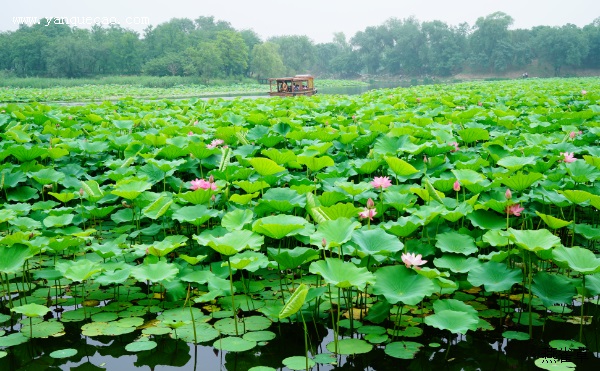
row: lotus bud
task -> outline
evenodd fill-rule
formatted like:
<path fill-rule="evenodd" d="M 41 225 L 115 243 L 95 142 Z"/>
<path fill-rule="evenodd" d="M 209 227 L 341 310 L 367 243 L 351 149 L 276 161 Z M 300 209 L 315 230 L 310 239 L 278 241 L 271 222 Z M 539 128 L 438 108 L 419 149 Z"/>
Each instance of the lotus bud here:
<path fill-rule="evenodd" d="M 51 189 L 54 187 L 50 184 L 47 184 L 43 186 L 45 187 L 43 188 L 47 189 Z"/>
<path fill-rule="evenodd" d="M 569 134 L 569 135 L 571 139 L 574 139 L 576 137 L 577 133 L 573 131 Z"/>
<path fill-rule="evenodd" d="M 423 156 L 423 161 L 424 163 L 428 163 L 428 159 L 426 155 Z"/>
<path fill-rule="evenodd" d="M 457 192 L 460 191 L 461 188 L 460 183 L 458 180 L 456 180 L 453 185 L 453 190 Z"/>
<path fill-rule="evenodd" d="M 506 188 L 508 189 L 506 190 L 505 195 L 506 199 L 510 199 L 512 198 L 512 194 L 510 190 L 511 189 Z"/>
<path fill-rule="evenodd" d="M 80 197 L 83 197 L 84 193 L 84 192 L 83 188 L 80 188 L 79 193 Z"/>
<path fill-rule="evenodd" d="M 369 198 L 367 201 L 367 208 L 372 209 L 373 209 L 375 205 L 373 200 L 371 199 L 373 198 Z"/>
<path fill-rule="evenodd" d="M 209 183 L 214 183 L 214 176 L 211 174 L 208 179 Z"/>
<path fill-rule="evenodd" d="M 216 201 L 216 196 L 213 194 L 211 197 L 211 201 L 214 202 Z"/>
<path fill-rule="evenodd" d="M 327 246 L 327 242 L 325 238 L 323 238 L 321 242 L 323 248 L 325 248 Z"/>

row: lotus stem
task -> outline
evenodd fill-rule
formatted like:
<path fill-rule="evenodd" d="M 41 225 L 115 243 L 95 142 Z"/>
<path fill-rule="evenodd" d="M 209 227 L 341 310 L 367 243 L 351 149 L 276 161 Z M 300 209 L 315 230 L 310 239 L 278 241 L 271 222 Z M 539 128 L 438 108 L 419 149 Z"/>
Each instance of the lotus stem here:
<path fill-rule="evenodd" d="M 532 309 L 531 311 L 532 305 L 532 271 L 531 252 L 528 252 L 528 275 L 527 273 L 528 281 L 528 301 L 529 323 L 529 337 L 532 338 Z"/>
<path fill-rule="evenodd" d="M 239 336 L 237 323 L 236 316 L 236 312 L 234 296 L 234 292 L 232 274 L 232 270 L 231 266 L 230 257 L 228 257 L 229 276 L 230 280 L 230 287 L 232 304 L 232 308 L 234 323 L 235 328 L 236 336 Z"/>
<path fill-rule="evenodd" d="M 583 286 L 581 303 L 580 318 L 580 323 L 579 340 L 580 344 L 582 342 L 583 332 L 584 311 L 585 298 L 586 294 L 585 285 L 585 274 L 583 274 L 582 279 L 582 288 Z"/>
<path fill-rule="evenodd" d="M 306 365 L 305 363 L 306 369 L 306 371 L 310 370 L 309 369 L 308 362 L 308 332 L 305 320 L 302 313 L 302 310 L 300 310 L 300 314 L 303 325 L 304 330 L 304 334 L 305 354 L 305 359 Z"/>

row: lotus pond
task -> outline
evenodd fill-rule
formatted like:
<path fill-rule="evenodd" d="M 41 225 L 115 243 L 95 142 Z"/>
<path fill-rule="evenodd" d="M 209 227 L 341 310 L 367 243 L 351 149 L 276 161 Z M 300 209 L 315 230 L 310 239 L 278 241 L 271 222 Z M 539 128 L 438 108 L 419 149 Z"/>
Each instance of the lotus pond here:
<path fill-rule="evenodd" d="M 106 359 L 123 360 L 130 367 L 248 370 L 301 369 L 511 369 L 584 370 L 598 365 L 600 272 L 599 244 L 600 164 L 600 78 L 472 83 L 377 90 L 354 96 L 327 95 L 293 98 L 159 100 L 150 102 L 131 99 L 72 107 L 36 103 L 0 105 L 1 210 L 0 215 L 0 358 L 5 369 L 89 369 L 118 368 Z"/>

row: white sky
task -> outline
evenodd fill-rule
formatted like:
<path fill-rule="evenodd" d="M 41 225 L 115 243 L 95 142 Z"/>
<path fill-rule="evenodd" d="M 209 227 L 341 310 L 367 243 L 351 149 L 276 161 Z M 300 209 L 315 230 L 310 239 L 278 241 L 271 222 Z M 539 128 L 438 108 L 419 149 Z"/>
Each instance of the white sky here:
<path fill-rule="evenodd" d="M 530 28 L 538 25 L 561 26 L 570 23 L 582 27 L 600 17 L 600 0 L 404 0 L 210 0 L 171 0 L 156 2 L 145 0 L 6 0 L 0 7 L 0 32 L 18 29 L 18 17 L 80 17 L 114 17 L 122 27 L 132 29 L 141 33 L 146 26 L 133 24 L 141 19 L 132 17 L 146 17 L 150 24 L 157 25 L 173 18 L 185 18 L 194 19 L 200 16 L 212 16 L 217 20 L 227 21 L 237 30 L 252 29 L 264 40 L 271 36 L 294 35 L 306 35 L 316 43 L 331 42 L 335 32 L 343 32 L 348 39 L 369 26 L 378 26 L 391 17 L 402 19 L 412 16 L 421 21 L 441 20 L 452 26 L 465 22 L 472 26 L 479 17 L 483 17 L 497 11 L 505 12 L 515 20 L 512 28 Z M 83 24 L 77 24 L 81 28 L 90 27 Z"/>

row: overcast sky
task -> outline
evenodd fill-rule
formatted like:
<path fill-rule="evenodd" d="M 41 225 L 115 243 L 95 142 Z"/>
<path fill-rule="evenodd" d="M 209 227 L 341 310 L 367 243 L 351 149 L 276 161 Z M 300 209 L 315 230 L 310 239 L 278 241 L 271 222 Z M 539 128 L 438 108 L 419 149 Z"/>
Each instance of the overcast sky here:
<path fill-rule="evenodd" d="M 402 19 L 413 16 L 422 21 L 441 20 L 452 26 L 465 22 L 472 26 L 479 17 L 483 17 L 497 11 L 505 12 L 515 20 L 512 28 L 530 28 L 538 25 L 561 26 L 570 23 L 582 27 L 600 17 L 600 0 L 399 0 L 193 0 L 169 0 L 158 2 L 143 0 L 9 0 L 3 2 L 0 8 L 0 32 L 18 29 L 19 19 L 14 17 L 66 17 L 78 22 L 106 21 L 110 17 L 123 27 L 142 32 L 147 25 L 138 23 L 160 24 L 172 18 L 185 18 L 194 19 L 200 16 L 212 16 L 217 20 L 227 21 L 237 30 L 253 29 L 263 40 L 271 36 L 294 35 L 306 35 L 316 43 L 331 42 L 335 32 L 343 32 L 348 39 L 369 26 L 378 26 L 390 18 Z M 76 25 L 81 28 L 89 27 L 82 23 Z"/>

